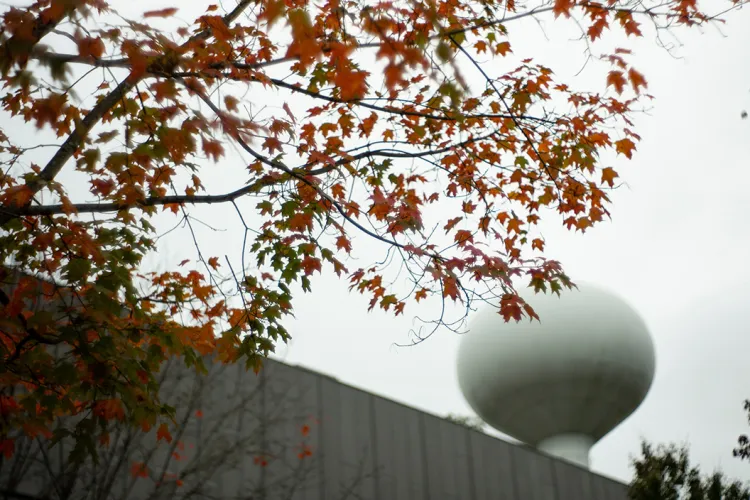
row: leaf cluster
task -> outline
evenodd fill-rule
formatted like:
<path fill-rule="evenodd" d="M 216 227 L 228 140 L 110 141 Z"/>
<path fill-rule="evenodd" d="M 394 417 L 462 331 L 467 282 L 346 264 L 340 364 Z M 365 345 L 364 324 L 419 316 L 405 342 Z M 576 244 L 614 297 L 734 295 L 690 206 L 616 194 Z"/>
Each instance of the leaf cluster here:
<path fill-rule="evenodd" d="M 687 447 L 672 444 L 655 446 L 643 441 L 641 445 L 641 455 L 633 459 L 634 477 L 629 486 L 628 495 L 631 500 L 750 500 L 750 487 L 739 481 L 732 481 L 718 471 L 711 474 L 703 474 L 697 466 L 691 464 Z"/>

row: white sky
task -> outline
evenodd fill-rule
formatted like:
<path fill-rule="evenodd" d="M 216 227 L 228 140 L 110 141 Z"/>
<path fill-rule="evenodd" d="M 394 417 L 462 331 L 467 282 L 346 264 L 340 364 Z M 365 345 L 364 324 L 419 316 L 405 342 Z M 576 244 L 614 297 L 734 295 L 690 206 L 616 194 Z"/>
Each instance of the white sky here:
<path fill-rule="evenodd" d="M 542 227 L 547 243 L 546 255 L 561 261 L 571 278 L 602 284 L 621 295 L 640 311 L 653 334 L 657 350 L 657 375 L 651 393 L 638 412 L 593 448 L 592 469 L 626 481 L 629 477 L 629 455 L 637 452 L 640 436 L 656 442 L 689 441 L 695 459 L 709 469 L 720 466 L 732 476 L 750 479 L 750 466 L 730 456 L 738 433 L 749 431 L 742 408 L 743 399 L 750 396 L 749 336 L 746 331 L 745 306 L 750 303 L 750 269 L 745 260 L 750 228 L 744 217 L 750 212 L 750 120 L 741 121 L 739 112 L 750 107 L 750 9 L 744 9 L 722 28 L 725 38 L 712 28 L 680 34 L 684 46 L 677 51 L 684 59 L 674 59 L 647 38 L 636 46 L 636 67 L 648 77 L 650 93 L 657 97 L 651 115 L 639 117 L 638 133 L 644 138 L 633 161 L 615 165 L 628 186 L 614 194 L 613 220 L 581 236 L 566 232 L 555 218 Z M 441 331 L 417 347 L 397 348 L 393 343 L 407 343 L 415 314 L 429 316 L 429 311 L 408 305 L 405 318 L 377 312 L 367 313 L 367 299 L 347 293 L 347 281 L 324 275 L 313 280 L 314 293 L 295 298 L 296 319 L 288 324 L 294 341 L 277 352 L 282 359 L 328 373 L 348 383 L 436 414 L 472 414 L 457 388 L 454 361 L 459 336 Z M 517 55 L 532 55 L 551 65 L 566 80 L 582 67 L 584 47 L 554 27 L 564 25 L 545 18 L 551 42 L 547 43 L 534 22 L 511 27 L 511 40 Z M 226 231 L 219 233 L 199 230 L 204 255 L 238 255 L 241 238 L 231 207 L 194 210 L 195 215 Z M 196 254 L 185 231 L 170 235 L 153 261 L 162 268 Z M 243 162 L 231 157 L 216 167 L 215 178 L 203 179 L 215 186 L 236 186 L 246 179 Z M 170 4 L 169 2 L 112 2 L 123 10 L 142 11 Z M 352 268 L 366 264 L 367 241 L 359 237 Z M 578 81 L 603 89 L 602 74 L 584 75 Z M 27 141 L 40 140 L 29 134 Z"/>
<path fill-rule="evenodd" d="M 750 465 L 730 456 L 738 434 L 749 430 L 741 403 L 750 396 L 748 355 L 750 344 L 746 311 L 750 310 L 750 267 L 745 260 L 750 239 L 750 195 L 750 122 L 739 119 L 741 110 L 750 106 L 750 10 L 746 8 L 722 28 L 725 38 L 712 29 L 680 36 L 684 46 L 677 51 L 684 59 L 677 61 L 647 39 L 636 52 L 638 68 L 648 77 L 650 93 L 656 97 L 651 115 L 640 118 L 637 132 L 644 138 L 633 161 L 618 164 L 621 177 L 630 185 L 614 195 L 613 220 L 583 235 L 569 233 L 555 223 L 545 226 L 546 254 L 560 260 L 572 278 L 606 285 L 636 307 L 650 328 L 657 348 L 657 375 L 648 398 L 635 414 L 595 446 L 592 452 L 592 469 L 623 480 L 630 479 L 629 456 L 638 452 L 640 436 L 656 442 L 689 441 L 694 459 L 708 469 L 719 467 L 732 476 L 750 480 Z M 405 343 L 412 316 L 396 319 L 381 313 L 366 314 L 366 300 L 350 294 L 333 280 L 319 280 L 314 293 L 295 304 L 297 320 L 291 328 L 294 339 L 282 358 L 331 374 L 346 382 L 436 414 L 472 413 L 457 387 L 454 362 L 459 336 L 443 331 L 415 347 L 395 348 L 392 342 Z M 559 52 L 549 56 L 567 58 L 575 72 L 581 64 L 580 46 L 557 46 Z"/>

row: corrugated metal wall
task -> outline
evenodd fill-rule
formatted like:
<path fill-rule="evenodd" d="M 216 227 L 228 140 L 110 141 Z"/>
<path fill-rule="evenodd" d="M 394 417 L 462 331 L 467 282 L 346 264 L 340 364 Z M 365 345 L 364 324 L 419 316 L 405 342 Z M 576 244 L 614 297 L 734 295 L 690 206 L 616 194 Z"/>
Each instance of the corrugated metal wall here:
<path fill-rule="evenodd" d="M 463 500 L 505 499 L 512 500 L 623 500 L 627 498 L 625 485 L 582 469 L 574 465 L 547 457 L 527 447 L 515 445 L 343 384 L 331 378 L 299 368 L 271 362 L 265 374 L 272 383 L 292 384 L 311 393 L 307 400 L 313 405 L 308 409 L 320 419 L 315 446 L 323 458 L 320 469 L 320 490 L 308 498 L 342 498 L 348 485 L 360 470 L 372 471 L 373 475 L 354 485 L 352 498 L 407 500 L 428 499 Z"/>
<path fill-rule="evenodd" d="M 97 466 L 88 463 L 68 498 L 99 499 L 276 499 L 469 500 L 626 500 L 626 486 L 563 462 L 545 456 L 529 448 L 517 446 L 343 384 L 334 379 L 305 369 L 270 361 L 259 377 L 239 366 L 212 365 L 208 378 L 197 378 L 178 363 L 168 369 L 164 387 L 165 396 L 178 407 L 178 421 L 186 421 L 173 443 L 154 446 L 154 437 L 126 433 L 116 438 Z M 64 451 L 35 457 L 21 482 L 13 489 L 42 498 L 59 498 Z M 136 460 L 148 463 L 149 477 L 132 477 L 131 467 Z M 10 461 L 5 461 L 0 469 L 0 483 L 4 489 L 12 482 Z M 171 474 L 181 475 L 181 486 L 164 479 Z M 122 464 L 116 459 L 123 455 L 129 457 Z"/>

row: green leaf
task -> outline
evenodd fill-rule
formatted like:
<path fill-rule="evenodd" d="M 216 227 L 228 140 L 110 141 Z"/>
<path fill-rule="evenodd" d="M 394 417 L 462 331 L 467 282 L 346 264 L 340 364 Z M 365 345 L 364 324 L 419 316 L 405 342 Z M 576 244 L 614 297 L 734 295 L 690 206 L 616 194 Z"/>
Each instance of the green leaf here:
<path fill-rule="evenodd" d="M 91 267 L 91 260 L 80 258 L 72 258 L 67 266 L 67 272 L 66 279 L 74 283 L 80 281 L 90 273 Z"/>

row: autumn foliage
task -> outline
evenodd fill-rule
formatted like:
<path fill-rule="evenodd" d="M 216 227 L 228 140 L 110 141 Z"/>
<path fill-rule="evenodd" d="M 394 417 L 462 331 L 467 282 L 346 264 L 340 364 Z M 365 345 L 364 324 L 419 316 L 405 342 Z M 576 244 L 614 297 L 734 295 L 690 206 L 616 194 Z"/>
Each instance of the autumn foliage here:
<path fill-rule="evenodd" d="M 619 181 L 612 158 L 632 159 L 639 140 L 632 117 L 647 96 L 648 82 L 627 45 L 598 54 L 596 44 L 612 36 L 626 44 L 650 30 L 679 29 L 721 20 L 692 0 L 517 1 L 513 0 L 451 1 L 237 0 L 221 6 L 194 1 L 126 16 L 137 3 L 100 0 L 39 0 L 27 6 L 5 8 L 0 45 L 3 119 L 0 134 L 0 254 L 4 286 L 0 296 L 2 432 L 22 426 L 30 434 L 51 434 L 56 417 L 75 414 L 80 420 L 72 434 L 88 447 L 112 418 L 149 429 L 167 422 L 175 411 L 158 400 L 157 369 L 168 356 L 179 355 L 201 370 L 205 353 L 259 370 L 263 356 L 289 337 L 283 321 L 292 313 L 293 291 L 310 291 L 312 274 L 333 271 L 376 307 L 402 315 L 409 303 L 432 300 L 460 302 L 491 301 L 506 320 L 536 315 L 515 293 L 519 278 L 538 290 L 557 291 L 571 284 L 558 262 L 544 257 L 545 243 L 537 228 L 541 218 L 559 217 L 571 230 L 584 231 L 608 217 L 609 190 Z M 202 253 L 196 239 L 196 258 L 158 273 L 143 267 L 143 260 L 160 250 L 156 218 L 172 217 L 192 232 L 191 210 L 204 205 L 231 205 L 245 234 L 241 260 Z M 511 38 L 513 23 L 544 16 L 577 27 L 603 75 L 597 88 L 575 89 Z M 375 242 L 387 249 L 388 258 L 367 263 L 347 257 Z M 221 191 L 213 180 L 235 165 L 242 183 Z M 722 16 L 743 2 L 724 0 L 711 4 Z M 436 225 L 432 212 L 446 206 L 452 215 Z M 0 439 L 2 453 L 13 454 L 13 442 Z M 387 275 L 394 259 L 402 278 Z M 263 95 L 272 95 L 279 103 L 266 108 Z"/>

